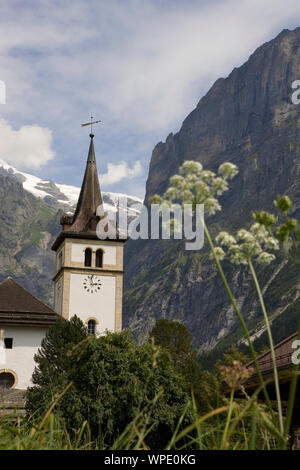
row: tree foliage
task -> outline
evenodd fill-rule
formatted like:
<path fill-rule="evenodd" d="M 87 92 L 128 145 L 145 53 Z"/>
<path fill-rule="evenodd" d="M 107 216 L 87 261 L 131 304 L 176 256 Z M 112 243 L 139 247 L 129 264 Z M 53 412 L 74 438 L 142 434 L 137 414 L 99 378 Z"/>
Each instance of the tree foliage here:
<path fill-rule="evenodd" d="M 193 350 L 192 343 L 192 336 L 190 333 L 182 323 L 165 319 L 158 319 L 150 333 L 150 338 L 154 339 L 155 344 L 160 346 L 169 352 L 175 366 L 183 372 L 186 365 L 191 362 L 195 361 L 196 357 L 196 351 Z"/>
<path fill-rule="evenodd" d="M 49 330 L 36 358 L 37 364 L 33 379 L 35 386 L 30 388 L 27 393 L 27 410 L 31 413 L 44 414 L 54 397 L 69 383 L 73 384 L 58 402 L 54 411 L 64 419 L 69 432 L 73 432 L 81 427 L 84 420 L 89 423 L 93 440 L 104 439 L 106 445 L 111 445 L 133 419 L 144 409 L 145 419 L 152 428 L 147 438 L 147 444 L 152 448 L 161 449 L 167 444 L 188 401 L 182 378 L 175 369 L 169 354 L 165 351 L 157 348 L 151 344 L 137 345 L 127 330 L 119 334 L 111 333 L 98 338 L 87 335 L 82 323 L 80 327 L 80 334 L 72 336 L 77 342 L 77 348 L 70 340 L 67 348 L 63 341 L 71 330 L 67 322 L 61 322 Z M 73 322 L 77 324 L 81 321 L 76 318 Z M 190 419 L 186 417 L 185 424 Z M 56 336 L 59 331 L 62 335 Z"/>
<path fill-rule="evenodd" d="M 193 394 L 195 398 L 198 410 L 202 412 L 206 412 L 216 407 L 219 400 L 219 384 L 217 378 L 209 372 L 201 370 L 201 366 L 197 359 L 197 351 L 194 350 L 192 344 L 192 336 L 182 323 L 165 319 L 158 319 L 150 334 L 150 338 L 153 338 L 155 344 L 161 347 L 170 353 L 174 366 L 183 377 L 188 393 Z"/>
<path fill-rule="evenodd" d="M 54 326 L 48 330 L 34 359 L 37 365 L 33 373 L 32 381 L 35 386 L 27 388 L 26 397 L 26 409 L 29 414 L 35 413 L 36 417 L 41 417 L 56 397 L 66 386 L 68 382 L 71 369 L 76 366 L 76 350 L 81 342 L 88 338 L 87 329 L 78 317 L 74 316 L 69 322 L 63 319 L 58 319 Z"/>
<path fill-rule="evenodd" d="M 223 353 L 223 355 L 222 359 L 217 361 L 216 365 L 217 369 L 219 365 L 232 366 L 234 361 L 238 361 L 242 364 L 246 364 L 250 362 L 251 359 L 245 354 L 235 345 L 233 345 Z"/>

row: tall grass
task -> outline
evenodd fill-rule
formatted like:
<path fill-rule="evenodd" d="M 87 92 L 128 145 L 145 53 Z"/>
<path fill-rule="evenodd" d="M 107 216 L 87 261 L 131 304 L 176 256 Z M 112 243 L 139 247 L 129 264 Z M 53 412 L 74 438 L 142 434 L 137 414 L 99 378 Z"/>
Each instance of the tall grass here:
<path fill-rule="evenodd" d="M 233 385 L 229 391 L 228 397 L 224 398 L 225 404 L 202 415 L 198 411 L 195 401 L 193 397 L 187 405 L 174 430 L 166 450 L 227 450 L 284 449 L 288 447 L 290 429 L 298 379 L 298 366 L 294 366 L 292 373 L 290 391 L 286 419 L 283 415 L 280 396 L 280 385 L 276 362 L 274 344 L 271 330 L 259 283 L 250 261 L 250 268 L 262 308 L 269 337 L 271 353 L 273 361 L 274 381 L 277 394 L 277 412 L 273 408 L 267 390 L 266 384 L 262 376 L 256 354 L 254 350 L 246 324 L 234 298 L 219 260 L 215 252 L 215 248 L 205 223 L 203 221 L 206 236 L 214 259 L 230 300 L 241 323 L 250 348 L 260 383 L 256 391 L 249 397 L 240 383 L 240 389 L 243 393 L 243 397 L 237 397 L 236 392 L 238 387 Z M 67 429 L 64 420 L 55 415 L 55 406 L 60 399 L 72 384 L 68 385 L 56 399 L 38 425 L 33 425 L 31 419 L 23 418 L 14 413 L 0 417 L 0 450 L 10 449 L 15 450 L 38 450 L 47 449 L 84 450 L 149 450 L 147 443 L 147 436 L 153 429 L 154 425 L 151 419 L 151 411 L 159 397 L 159 394 L 148 404 L 124 430 L 117 438 L 113 444 L 108 446 L 105 441 L 105 433 L 99 422 L 99 433 L 96 440 L 92 440 L 89 423 L 85 420 L 79 429 L 75 430 L 70 434 Z M 193 412 L 194 419 L 191 424 L 182 429 L 185 413 Z M 258 401 L 258 396 L 263 391 L 265 398 L 265 405 Z M 300 326 L 298 336 L 300 339 Z"/>
<path fill-rule="evenodd" d="M 258 389 L 254 395 L 245 399 L 235 399 L 233 393 L 227 404 L 201 416 L 198 412 L 194 399 L 189 403 L 179 420 L 171 438 L 164 450 L 209 450 L 232 449 L 239 450 L 262 449 L 275 449 L 282 446 L 282 438 L 273 423 L 266 406 L 257 402 Z M 70 435 L 63 420 L 55 415 L 55 403 L 47 412 L 38 426 L 32 425 L 30 420 L 23 418 L 14 413 L 0 417 L 0 450 L 123 450 L 150 450 L 147 444 L 147 436 L 152 430 L 151 419 L 151 410 L 159 396 L 158 394 L 136 417 L 124 430 L 111 446 L 107 446 L 99 425 L 100 432 L 97 440 L 92 440 L 88 421 L 83 422 L 81 427 Z M 182 429 L 182 424 L 185 414 L 192 410 L 195 418 L 190 425 Z"/>
<path fill-rule="evenodd" d="M 276 393 L 277 411 L 273 407 L 267 390 L 267 386 L 260 369 L 258 359 L 251 340 L 250 333 L 227 280 L 218 256 L 208 228 L 203 219 L 204 231 L 215 263 L 222 280 L 229 299 L 240 322 L 248 343 L 259 381 L 259 387 L 250 397 L 239 382 L 229 386 L 229 397 L 224 397 L 225 404 L 203 415 L 199 413 L 193 396 L 176 424 L 166 450 L 192 449 L 197 450 L 224 450 L 287 449 L 298 378 L 298 365 L 294 366 L 291 376 L 290 390 L 286 418 L 283 414 L 280 392 L 280 379 L 277 367 L 275 348 L 270 324 L 261 289 L 251 258 L 247 259 L 262 311 L 269 342 L 273 368 L 273 380 Z M 0 449 L 16 449 L 20 450 L 37 449 L 69 449 L 103 450 L 107 449 L 148 450 L 147 437 L 154 428 L 151 413 L 159 394 L 147 405 L 123 431 L 111 446 L 106 446 L 105 435 L 99 422 L 99 433 L 96 440 L 92 440 L 88 421 L 83 422 L 80 429 L 74 430 L 71 435 L 67 430 L 64 421 L 55 414 L 55 405 L 71 384 L 69 384 L 53 403 L 37 427 L 32 425 L 30 419 L 22 420 L 14 414 L 0 417 Z M 186 413 L 193 413 L 193 420 L 187 427 L 183 428 Z M 266 403 L 261 403 L 258 398 L 262 391 Z M 242 392 L 242 396 L 235 394 L 238 387 Z M 299 322 L 298 339 L 300 339 L 300 324 Z"/>

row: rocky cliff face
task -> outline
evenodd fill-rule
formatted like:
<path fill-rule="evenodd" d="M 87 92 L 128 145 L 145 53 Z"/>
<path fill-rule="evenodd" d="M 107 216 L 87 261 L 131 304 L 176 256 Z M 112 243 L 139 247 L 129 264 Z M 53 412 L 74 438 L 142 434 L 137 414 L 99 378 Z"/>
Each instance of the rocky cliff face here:
<path fill-rule="evenodd" d="M 155 148 L 152 155 L 146 191 L 146 204 L 153 193 L 162 194 L 167 187 L 169 178 L 185 160 L 198 160 L 207 168 L 214 170 L 224 161 L 231 161 L 239 167 L 239 174 L 231 184 L 231 188 L 220 201 L 223 207 L 223 211 L 209 221 L 213 231 L 244 226 L 250 219 L 251 210 L 260 209 L 272 210 L 273 201 L 278 193 L 290 195 L 294 203 L 296 217 L 300 217 L 300 107 L 291 103 L 292 82 L 300 79 L 300 27 L 293 31 L 284 30 L 279 36 L 257 49 L 245 64 L 233 70 L 227 78 L 219 78 L 185 120 L 179 132 L 168 136 L 165 143 L 159 143 Z M 187 253 L 182 242 L 131 241 L 127 244 L 125 285 L 126 289 L 124 318 L 126 325 L 130 325 L 140 339 L 145 337 L 156 318 L 165 317 L 182 321 L 193 333 L 195 345 L 202 351 L 228 344 L 240 335 L 240 330 L 223 288 L 205 248 L 198 252 Z M 300 280 L 299 268 L 289 268 L 282 259 L 259 273 L 270 312 L 273 316 L 273 326 L 278 338 L 287 332 L 286 323 L 293 331 L 296 321 L 296 310 L 299 306 Z M 252 287 L 252 282 L 246 269 L 232 271 L 228 265 L 226 269 L 239 304 L 253 331 L 261 335 L 260 326 L 261 316 Z"/>
<path fill-rule="evenodd" d="M 54 272 L 54 257 L 51 246 L 60 229 L 59 220 L 61 213 L 44 202 L 25 191 L 20 183 L 7 177 L 0 175 L 0 268 L 0 282 L 8 276 L 13 277 L 33 293 L 50 304 L 52 300 L 53 288 L 51 279 Z"/>

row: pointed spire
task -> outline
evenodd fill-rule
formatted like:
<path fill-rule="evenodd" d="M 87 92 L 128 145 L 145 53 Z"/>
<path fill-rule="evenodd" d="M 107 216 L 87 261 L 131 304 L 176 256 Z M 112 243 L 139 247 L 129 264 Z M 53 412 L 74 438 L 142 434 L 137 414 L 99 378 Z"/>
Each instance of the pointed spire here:
<path fill-rule="evenodd" d="M 90 136 L 91 139 L 90 144 L 88 156 L 88 158 L 87 162 L 90 163 L 95 163 L 96 166 L 96 160 L 95 155 L 94 144 L 93 142 L 94 134 L 91 133 Z"/>
<path fill-rule="evenodd" d="M 52 246 L 52 250 L 56 251 L 66 237 L 71 238 L 84 238 L 99 240 L 96 230 L 98 222 L 104 217 L 103 202 L 99 182 L 93 140 L 94 136 L 91 132 L 90 137 L 91 138 L 85 172 L 79 197 L 75 213 L 74 215 L 64 214 L 61 218 L 61 223 L 63 229 L 58 236 Z M 108 233 L 105 239 L 112 240 L 117 240 L 124 243 L 128 240 L 120 235 L 117 223 L 113 221 L 108 220 L 103 230 Z M 99 206 L 102 206 L 102 211 L 103 215 L 97 215 L 96 211 Z M 112 232 L 109 231 L 111 227 Z"/>
<path fill-rule="evenodd" d="M 97 170 L 94 146 L 93 139 L 95 134 L 90 134 L 91 139 L 85 173 L 76 209 L 71 226 L 68 230 L 78 232 L 95 230 L 97 220 L 96 211 L 98 206 L 102 204 L 102 199 Z"/>

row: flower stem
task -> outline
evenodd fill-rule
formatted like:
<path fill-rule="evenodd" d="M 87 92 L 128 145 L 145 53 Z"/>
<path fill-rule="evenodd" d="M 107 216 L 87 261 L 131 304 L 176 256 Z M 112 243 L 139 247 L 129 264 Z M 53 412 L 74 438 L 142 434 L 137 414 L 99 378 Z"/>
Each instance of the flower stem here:
<path fill-rule="evenodd" d="M 206 237 L 208 241 L 215 262 L 220 275 L 231 303 L 238 317 L 247 340 L 248 344 L 254 363 L 257 373 L 259 381 L 262 387 L 263 392 L 268 406 L 274 420 L 274 414 L 273 410 L 267 390 L 261 373 L 257 359 L 257 356 L 252 344 L 248 329 L 245 322 L 243 317 L 237 305 L 227 281 L 223 269 L 217 256 L 215 250 L 208 228 L 206 225 L 204 220 L 202 218 L 202 221 Z"/>
<path fill-rule="evenodd" d="M 261 290 L 254 268 L 252 263 L 250 259 L 248 259 L 248 263 L 253 277 L 256 288 L 263 313 L 267 331 L 270 347 L 271 354 L 273 365 L 274 380 L 278 410 L 279 421 L 280 431 L 283 435 L 284 429 L 283 423 L 282 406 L 281 401 L 279 381 L 277 368 L 276 361 L 273 339 L 268 316 L 266 310 Z"/>
<path fill-rule="evenodd" d="M 226 448 L 227 442 L 227 436 L 230 422 L 232 414 L 233 408 L 234 390 L 232 387 L 230 398 L 229 409 L 228 411 L 226 423 L 224 431 L 222 438 L 221 446 L 221 450 L 223 450 Z"/>

